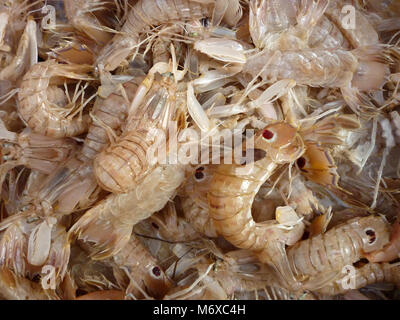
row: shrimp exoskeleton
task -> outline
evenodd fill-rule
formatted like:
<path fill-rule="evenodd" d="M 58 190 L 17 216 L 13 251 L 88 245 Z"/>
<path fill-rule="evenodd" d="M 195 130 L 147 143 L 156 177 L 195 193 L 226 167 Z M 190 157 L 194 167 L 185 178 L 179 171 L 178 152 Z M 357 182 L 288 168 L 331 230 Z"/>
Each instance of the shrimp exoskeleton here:
<path fill-rule="evenodd" d="M 234 250 L 218 257 L 219 258 L 215 263 L 210 265 L 208 259 L 203 259 L 196 263 L 196 259 L 190 266 L 198 271 L 199 276 L 194 282 L 183 285 L 181 284 L 184 280 L 171 290 L 164 299 L 201 299 L 224 300 L 231 298 L 236 292 L 261 290 L 271 285 L 279 286 L 274 270 L 264 264 L 260 263 L 254 254 L 246 250 Z"/>
<path fill-rule="evenodd" d="M 305 49 L 294 51 L 264 51 L 249 57 L 243 68 L 243 72 L 248 73 L 255 77 L 258 73 L 266 81 L 274 81 L 284 79 L 294 79 L 298 85 L 307 85 L 315 87 L 344 87 L 350 83 L 357 69 L 358 65 L 357 59 L 351 52 L 341 49 L 332 50 L 314 49 Z"/>
<path fill-rule="evenodd" d="M 70 238 L 76 238 L 93 244 L 94 249 L 93 258 L 102 259 L 109 257 L 120 251 L 129 240 L 132 232 L 133 226 L 142 220 L 146 219 L 154 213 L 162 209 L 165 205 L 175 194 L 177 189 L 184 180 L 184 168 L 179 165 L 169 165 L 165 166 L 158 166 L 133 189 L 129 193 L 117 194 L 112 194 L 84 214 L 73 226 L 69 231 Z"/>
<path fill-rule="evenodd" d="M 350 290 L 350 284 L 353 290 L 362 288 L 368 285 L 374 284 L 382 282 L 392 283 L 399 287 L 400 285 L 400 270 L 398 265 L 386 263 L 368 263 L 355 269 L 354 275 L 350 279 L 348 274 L 343 275 L 344 271 L 335 279 L 320 289 L 317 290 L 318 293 L 327 294 L 332 296 L 345 293 Z"/>
<path fill-rule="evenodd" d="M 34 132 L 53 137 L 69 137 L 79 135 L 87 130 L 89 122 L 89 115 L 82 115 L 83 108 L 89 103 L 90 98 L 85 101 L 84 94 L 86 86 L 82 88 L 76 87 L 74 95 L 72 98 L 63 90 L 56 85 L 67 83 L 62 78 L 67 78 L 84 81 L 92 79 L 87 74 L 93 67 L 86 65 L 59 64 L 54 60 L 48 60 L 34 65 L 23 77 L 18 96 L 20 102 L 18 107 L 19 113 L 22 119 Z"/>
<path fill-rule="evenodd" d="M 97 43 L 103 46 L 109 42 L 112 38 L 111 28 L 101 23 L 105 20 L 113 21 L 109 13 L 106 2 L 97 0 L 86 1 L 76 0 L 65 0 L 64 3 L 65 13 L 70 23 L 77 29 L 85 33 L 86 35 Z M 97 16 L 93 13 L 102 13 L 104 17 L 102 22 L 99 18 L 100 14 Z"/>
<path fill-rule="evenodd" d="M 237 17 L 241 15 L 241 8 L 238 1 L 232 1 L 232 4 L 225 0 L 217 0 L 213 1 L 205 0 L 163 0 L 157 1 L 139 0 L 130 11 L 120 34 L 115 35 L 113 39 L 107 45 L 102 51 L 98 57 L 98 65 L 104 66 L 105 70 L 111 71 L 118 67 L 122 61 L 140 45 L 140 35 L 151 27 L 174 22 L 181 20 L 199 20 L 205 18 L 210 18 L 214 15 L 214 20 L 221 20 L 217 16 L 225 17 L 229 24 L 233 21 L 238 21 Z"/>
<path fill-rule="evenodd" d="M 211 183 L 213 174 L 215 169 L 215 165 L 209 165 L 207 166 L 198 166 L 191 175 L 187 182 L 185 184 L 185 197 L 182 197 L 181 204 L 186 219 L 193 227 L 197 231 L 209 237 L 217 237 L 217 232 L 214 226 L 213 221 L 209 215 L 208 210 L 207 194 Z"/>
<path fill-rule="evenodd" d="M 309 39 L 308 44 L 310 48 L 322 48 L 326 49 L 331 48 L 339 48 L 350 49 L 351 45 L 350 44 L 337 25 L 333 23 L 330 19 L 325 16 L 323 16 L 315 27 L 310 35 Z"/>
<path fill-rule="evenodd" d="M 208 195 L 209 211 L 217 231 L 233 244 L 238 247 L 254 250 L 262 250 L 268 241 L 268 231 L 260 224 L 255 223 L 251 215 L 251 209 L 254 198 L 260 188 L 273 173 L 280 164 L 294 162 L 304 151 L 302 141 L 295 128 L 284 122 L 278 122 L 268 126 L 254 136 L 254 150 L 261 150 L 263 155 L 261 159 L 256 159 L 253 163 L 242 165 L 234 164 L 230 165 L 222 164 L 218 166 L 212 180 Z"/>
<path fill-rule="evenodd" d="M 169 136 L 168 126 L 172 123 L 176 123 L 176 132 L 180 129 L 182 117 L 185 120 L 185 108 L 186 96 L 184 92 L 178 90 L 177 80 L 169 64 L 160 63 L 151 69 L 148 75 L 139 87 L 130 108 L 126 124 L 122 134 L 107 148 L 97 155 L 94 161 L 94 171 L 100 186 L 109 191 L 119 193 L 129 192 L 154 166 L 151 162 L 149 151 L 156 147 L 157 141 L 154 131 L 163 130 L 165 141 L 160 142 L 166 144 L 168 140 L 174 138 Z M 169 150 L 166 150 L 164 155 L 159 157 L 167 156 Z M 156 135 L 161 134 L 157 131 Z"/>
<path fill-rule="evenodd" d="M 383 47 L 378 45 L 373 46 L 361 47 L 351 51 L 345 50 L 341 48 L 327 49 L 312 49 L 308 48 L 296 50 L 283 51 L 273 50 L 265 50 L 248 57 L 247 62 L 243 67 L 243 72 L 249 74 L 254 77 L 259 76 L 266 82 L 272 82 L 284 79 L 293 79 L 300 85 L 306 85 L 314 87 L 340 88 L 344 99 L 352 110 L 359 115 L 361 109 L 376 112 L 375 108 L 363 92 L 375 91 L 381 89 L 385 83 L 389 71 L 388 64 L 385 60 Z"/>
<path fill-rule="evenodd" d="M 331 280 L 347 265 L 352 265 L 370 252 L 381 249 L 389 242 L 389 234 L 388 227 L 384 219 L 380 217 L 370 216 L 369 217 L 355 218 L 341 225 L 334 227 L 327 232 L 302 241 L 287 249 L 288 264 L 294 275 L 300 281 L 304 281 L 303 284 L 306 288 L 312 290 L 322 286 Z"/>
<path fill-rule="evenodd" d="M 390 241 L 385 247 L 380 250 L 375 251 L 370 253 L 366 255 L 367 259 L 371 262 L 390 262 L 400 257 L 400 214 L 398 214 L 397 219 L 393 224 L 392 227 Z"/>
<path fill-rule="evenodd" d="M 47 217 L 43 218 L 28 212 L 22 212 L 3 220 L 0 226 L 0 230 L 5 230 L 0 243 L 1 250 L 0 261 L 1 266 L 9 268 L 18 275 L 25 276 L 29 275 L 33 277 L 36 274 L 40 274 L 43 266 L 47 265 L 55 267 L 55 280 L 58 282 L 62 280 L 66 272 L 70 253 L 70 247 L 67 238 L 67 234 L 64 227 L 57 223 L 56 217 Z"/>
<path fill-rule="evenodd" d="M 34 170 L 38 170 L 43 173 L 49 174 L 61 163 L 67 159 L 74 152 L 76 145 L 73 141 L 67 138 L 55 138 L 43 136 L 32 132 L 28 129 L 18 134 L 7 130 L 3 122 L 0 119 L 0 140 L 2 143 L 1 150 L 3 163 L 0 167 L 4 174 L 13 167 L 20 165 L 23 165 Z"/>
<path fill-rule="evenodd" d="M 132 80 L 124 83 L 115 89 L 115 91 L 105 98 L 98 97 L 98 98 L 91 113 L 92 121 L 91 125 L 89 127 L 80 156 L 81 159 L 93 159 L 104 149 L 110 144 L 112 140 L 118 136 L 127 117 L 130 103 L 134 97 L 137 87 L 136 80 Z"/>
<path fill-rule="evenodd" d="M 199 234 L 195 231 L 198 231 L 195 225 L 192 224 L 189 220 L 179 216 L 179 210 L 177 210 L 177 207 L 174 202 L 168 202 L 162 210 L 157 213 L 152 215 L 150 219 L 152 226 L 162 238 L 168 241 L 183 242 L 194 240 L 199 238 Z M 182 205 L 183 208 L 183 202 Z"/>
<path fill-rule="evenodd" d="M 35 282 L 24 277 L 16 274 L 12 271 L 6 268 L 0 268 L 0 295 L 4 298 L 10 300 L 59 300 L 58 296 L 54 293 L 48 290 L 44 290 L 41 284 Z"/>
<path fill-rule="evenodd" d="M 112 84 L 112 93 L 108 94 L 108 83 L 105 85 L 107 90 L 99 90 L 99 95 L 91 113 L 92 122 L 89 127 L 82 149 L 65 163 L 52 172 L 41 188 L 37 198 L 44 199 L 57 206 L 57 212 L 63 212 L 65 215 L 71 213 L 78 204 L 80 208 L 85 208 L 97 201 L 96 190 L 99 189 L 93 170 L 93 160 L 99 152 L 105 148 L 120 134 L 121 128 L 125 122 L 128 114 L 129 105 L 137 89 L 136 80 L 132 80 L 121 84 Z M 105 91 L 105 97 L 102 99 L 103 91 Z"/>
<path fill-rule="evenodd" d="M 330 1 L 324 0 L 315 1 L 311 0 L 307 0 L 299 2 L 295 1 L 285 1 L 279 0 L 275 1 L 267 0 L 251 0 L 249 5 L 250 9 L 249 22 L 249 28 L 251 37 L 256 47 L 261 49 L 268 48 L 276 48 L 282 50 L 295 50 L 305 47 L 312 32 L 314 27 L 322 17 Z"/>
<path fill-rule="evenodd" d="M 24 32 L 22 35 L 17 49 L 15 55 L 10 62 L 4 68 L 0 69 L 0 80 L 4 80 L 15 81 L 23 75 L 25 71 L 29 69 L 33 65 L 37 62 L 37 41 L 36 37 L 37 27 L 35 21 L 32 19 L 28 19 L 25 28 Z"/>
<path fill-rule="evenodd" d="M 378 33 L 370 22 L 370 21 L 360 10 L 356 9 L 354 11 L 356 24 L 355 22 L 354 27 L 350 27 L 344 28 L 342 27 L 344 24 L 342 19 L 344 14 L 341 14 L 343 7 L 339 1 L 331 2 L 325 13 L 328 18 L 338 26 L 341 27 L 341 31 L 344 35 L 349 41 L 354 48 L 365 46 L 372 45 L 379 43 L 379 37 Z"/>
<path fill-rule="evenodd" d="M 157 261 L 140 242 L 135 235 L 132 235 L 130 241 L 125 245 L 123 249 L 113 257 L 113 261 L 121 270 L 125 272 L 129 279 L 129 285 L 128 285 L 125 293 L 127 297 L 131 296 L 135 299 L 143 296 L 147 298 L 152 297 L 158 299 L 162 299 L 169 289 L 172 284 L 159 265 Z"/>

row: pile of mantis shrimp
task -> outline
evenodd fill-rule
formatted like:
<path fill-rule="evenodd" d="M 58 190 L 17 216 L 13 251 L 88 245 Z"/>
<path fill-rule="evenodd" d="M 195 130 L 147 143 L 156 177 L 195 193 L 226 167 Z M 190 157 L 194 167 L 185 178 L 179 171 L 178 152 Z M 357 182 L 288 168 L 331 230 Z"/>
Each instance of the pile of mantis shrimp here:
<path fill-rule="evenodd" d="M 282 299 L 400 299 L 400 4 L 399 0 L 49 0 L 0 0 L 0 297 L 4 299 L 117 299 Z M 187 161 L 174 161 L 174 154 L 186 155 L 189 149 L 199 151 Z M 231 150 L 239 150 L 233 159 Z"/>

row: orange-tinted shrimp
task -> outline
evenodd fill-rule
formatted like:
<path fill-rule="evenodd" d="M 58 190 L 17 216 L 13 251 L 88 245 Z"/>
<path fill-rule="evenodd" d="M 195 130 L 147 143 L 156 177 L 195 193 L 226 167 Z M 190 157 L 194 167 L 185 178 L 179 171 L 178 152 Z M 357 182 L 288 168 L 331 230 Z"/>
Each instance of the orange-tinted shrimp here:
<path fill-rule="evenodd" d="M 161 62 L 150 70 L 149 74 L 140 86 L 130 108 L 126 125 L 121 136 L 113 143 L 96 157 L 94 161 L 94 171 L 99 184 L 103 188 L 114 193 L 126 193 L 133 189 L 140 180 L 153 169 L 155 164 L 149 162 L 149 151 L 156 144 L 154 130 L 162 130 L 166 141 L 160 142 L 166 144 L 169 138 L 168 128 L 173 120 L 179 126 L 182 118 L 185 120 L 186 94 L 178 89 L 177 80 L 170 65 Z M 148 88 L 154 76 L 155 80 L 152 86 Z M 148 92 L 146 93 L 143 88 L 147 88 Z"/>
<path fill-rule="evenodd" d="M 40 284 L 18 275 L 6 268 L 0 268 L 0 295 L 3 299 L 14 300 L 58 300 L 57 295 L 52 292 L 48 290 L 44 290 Z"/>
<path fill-rule="evenodd" d="M 304 281 L 304 285 L 311 290 L 322 286 L 331 280 L 347 265 L 351 265 L 365 256 L 365 254 L 378 250 L 388 243 L 389 239 L 389 232 L 388 227 L 384 219 L 380 217 L 370 216 L 369 217 L 357 218 L 351 220 L 341 225 L 333 227 L 325 233 L 300 242 L 287 249 L 287 262 L 290 269 L 297 281 Z M 268 257 L 268 252 L 264 251 L 260 256 L 261 261 L 273 260 L 275 257 Z M 285 270 L 278 270 L 285 275 Z"/>
<path fill-rule="evenodd" d="M 125 296 L 124 292 L 117 290 L 100 290 L 102 291 L 98 291 L 92 292 L 78 297 L 74 300 L 124 300 Z"/>
<path fill-rule="evenodd" d="M 254 148 L 262 154 L 262 159 L 255 159 L 254 163 L 243 165 L 234 164 L 230 165 L 224 164 L 219 165 L 213 177 L 208 195 L 209 211 L 217 231 L 233 244 L 238 247 L 254 250 L 261 250 L 265 247 L 269 234 L 267 225 L 255 224 L 251 214 L 251 209 L 254 198 L 259 189 L 272 174 L 280 164 L 293 162 L 304 152 L 303 143 L 295 128 L 284 122 L 278 122 L 268 126 L 254 136 Z"/>

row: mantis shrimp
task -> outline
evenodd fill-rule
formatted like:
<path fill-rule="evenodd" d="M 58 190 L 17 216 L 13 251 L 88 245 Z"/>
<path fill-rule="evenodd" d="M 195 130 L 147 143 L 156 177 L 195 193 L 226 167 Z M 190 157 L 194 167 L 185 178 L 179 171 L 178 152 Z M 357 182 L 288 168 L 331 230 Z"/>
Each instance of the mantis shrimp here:
<path fill-rule="evenodd" d="M 175 22 L 183 19 L 188 20 L 198 20 L 212 16 L 216 25 L 223 19 L 229 24 L 234 24 L 241 18 L 241 8 L 238 0 L 229 2 L 225 0 L 207 1 L 209 0 L 163 0 L 157 1 L 139 0 L 131 10 L 119 34 L 115 35 L 113 39 L 108 43 L 98 56 L 98 65 L 108 71 L 111 71 L 118 67 L 122 61 L 140 45 L 140 35 L 152 26 Z"/>
<path fill-rule="evenodd" d="M 86 65 L 59 64 L 56 60 L 48 60 L 34 65 L 23 77 L 18 95 L 20 102 L 18 109 L 20 115 L 22 119 L 34 132 L 49 136 L 58 138 L 76 136 L 86 131 L 89 123 L 89 115 L 82 115 L 83 108 L 90 102 L 91 98 L 83 102 L 85 86 L 78 91 L 78 85 L 72 98 L 56 85 L 64 83 L 64 77 L 83 81 L 92 79 L 87 74 L 93 67 Z M 81 102 L 78 101 L 81 96 Z M 79 117 L 75 117 L 78 113 Z"/>

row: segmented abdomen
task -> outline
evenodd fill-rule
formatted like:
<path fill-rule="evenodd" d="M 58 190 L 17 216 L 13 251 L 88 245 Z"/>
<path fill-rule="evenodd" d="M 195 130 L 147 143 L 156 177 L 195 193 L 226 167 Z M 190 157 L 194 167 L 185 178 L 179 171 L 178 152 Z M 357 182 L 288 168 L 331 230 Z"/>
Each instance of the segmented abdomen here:
<path fill-rule="evenodd" d="M 310 48 L 314 48 L 327 49 L 337 48 L 350 49 L 350 44 L 344 36 L 338 27 L 325 16 L 323 16 L 312 32 L 309 39 L 309 44 Z"/>
<path fill-rule="evenodd" d="M 388 228 L 383 218 L 370 216 L 370 217 L 352 219 L 345 224 L 331 229 L 325 233 L 300 242 L 287 250 L 290 267 L 294 274 L 301 276 L 315 276 L 324 272 L 335 270 L 341 270 L 344 266 L 353 264 L 363 257 L 363 252 L 372 251 L 376 248 L 384 246 L 389 240 L 389 233 Z"/>
<path fill-rule="evenodd" d="M 160 299 L 167 293 L 171 284 L 161 268 L 158 265 L 157 261 L 141 243 L 135 235 L 132 235 L 129 242 L 123 247 L 121 251 L 114 256 L 114 262 L 120 267 L 129 272 L 129 277 L 132 282 L 131 283 L 127 290 L 128 293 L 133 293 L 135 296 L 142 291 L 137 289 L 137 285 L 143 286 L 142 290 L 146 290 L 151 296 Z"/>
<path fill-rule="evenodd" d="M 204 208 L 195 201 L 189 197 L 187 197 L 181 202 L 184 213 L 186 219 L 195 230 L 209 237 L 217 237 L 218 235 L 214 223 L 209 214 L 208 208 Z"/>
<path fill-rule="evenodd" d="M 149 31 L 150 28 L 158 25 L 176 21 L 201 19 L 202 18 L 211 16 L 214 3 L 208 4 L 204 4 L 199 1 L 181 0 L 163 0 L 151 1 L 141 0 L 130 10 L 129 14 L 120 34 L 115 35 L 111 42 L 103 48 L 97 59 L 97 63 L 105 66 L 105 70 L 114 70 L 132 51 L 139 43 L 139 35 L 144 32 Z"/>
<path fill-rule="evenodd" d="M 109 145 L 110 141 L 109 137 L 111 133 L 106 130 L 112 130 L 117 136 L 120 131 L 121 127 L 126 120 L 128 109 L 133 98 L 138 85 L 132 82 L 128 82 L 123 85 L 128 101 L 124 98 L 120 92 L 114 92 L 104 100 L 100 100 L 98 105 L 96 105 L 92 116 L 93 120 L 89 128 L 88 133 L 85 139 L 80 158 L 83 160 L 90 160 L 94 159 L 96 155 Z"/>
<path fill-rule="evenodd" d="M 368 285 L 377 283 L 384 282 L 392 283 L 400 287 L 400 267 L 386 263 L 381 264 L 377 263 L 369 263 L 355 270 L 355 274 L 353 279 L 349 279 L 349 275 L 345 275 L 336 280 L 319 290 L 318 289 L 318 293 L 324 294 L 332 296 L 345 293 L 350 290 L 350 289 L 347 285 L 350 285 L 352 280 L 354 285 L 351 289 L 359 289 L 364 287 Z"/>
<path fill-rule="evenodd" d="M 138 180 L 144 176 L 150 167 L 147 157 L 147 151 L 150 147 L 152 143 L 148 137 L 148 130 L 140 130 L 128 131 L 120 137 L 110 146 L 96 157 L 94 161 L 94 171 L 97 179 L 100 186 L 109 191 L 117 193 L 125 193 L 132 189 L 136 184 Z"/>
<path fill-rule="evenodd" d="M 191 20 L 200 19 L 211 13 L 210 6 L 204 5 L 196 1 L 184 0 L 163 0 L 151 1 L 141 0 L 132 8 L 128 16 L 127 20 L 122 29 L 122 32 L 127 32 L 131 34 L 137 34 L 143 32 L 149 27 L 179 20 Z"/>
<path fill-rule="evenodd" d="M 233 244 L 239 248 L 257 250 L 262 250 L 265 246 L 268 234 L 265 229 L 255 223 L 251 214 L 251 208 L 254 198 L 262 184 L 267 180 L 277 166 L 267 157 L 252 164 L 254 167 L 251 171 L 243 175 L 238 175 L 235 171 L 241 168 L 239 166 L 231 165 L 221 165 L 214 174 L 208 195 L 209 205 L 209 213 L 213 220 L 217 231 Z"/>
<path fill-rule="evenodd" d="M 351 52 L 342 50 L 332 50 L 315 49 L 311 50 L 305 50 L 278 52 L 269 52 L 249 57 L 247 62 L 244 67 L 243 71 L 254 77 L 263 69 L 260 76 L 265 80 L 273 82 L 277 80 L 288 79 L 294 79 L 299 85 L 307 85 L 315 87 L 345 87 L 350 83 L 358 66 L 358 60 Z"/>
<path fill-rule="evenodd" d="M 50 85 L 51 77 L 55 77 L 58 73 L 63 71 L 67 72 L 77 67 L 76 65 L 63 65 L 59 64 L 54 60 L 48 60 L 36 64 L 25 74 L 22 80 L 18 94 L 19 103 L 18 110 L 21 118 L 27 125 L 33 131 L 40 134 L 57 138 L 78 136 L 87 130 L 89 122 L 89 115 L 84 115 L 81 117 L 69 118 L 65 116 L 60 112 L 51 110 L 58 108 L 62 109 L 68 103 L 64 92 L 55 86 Z"/>

